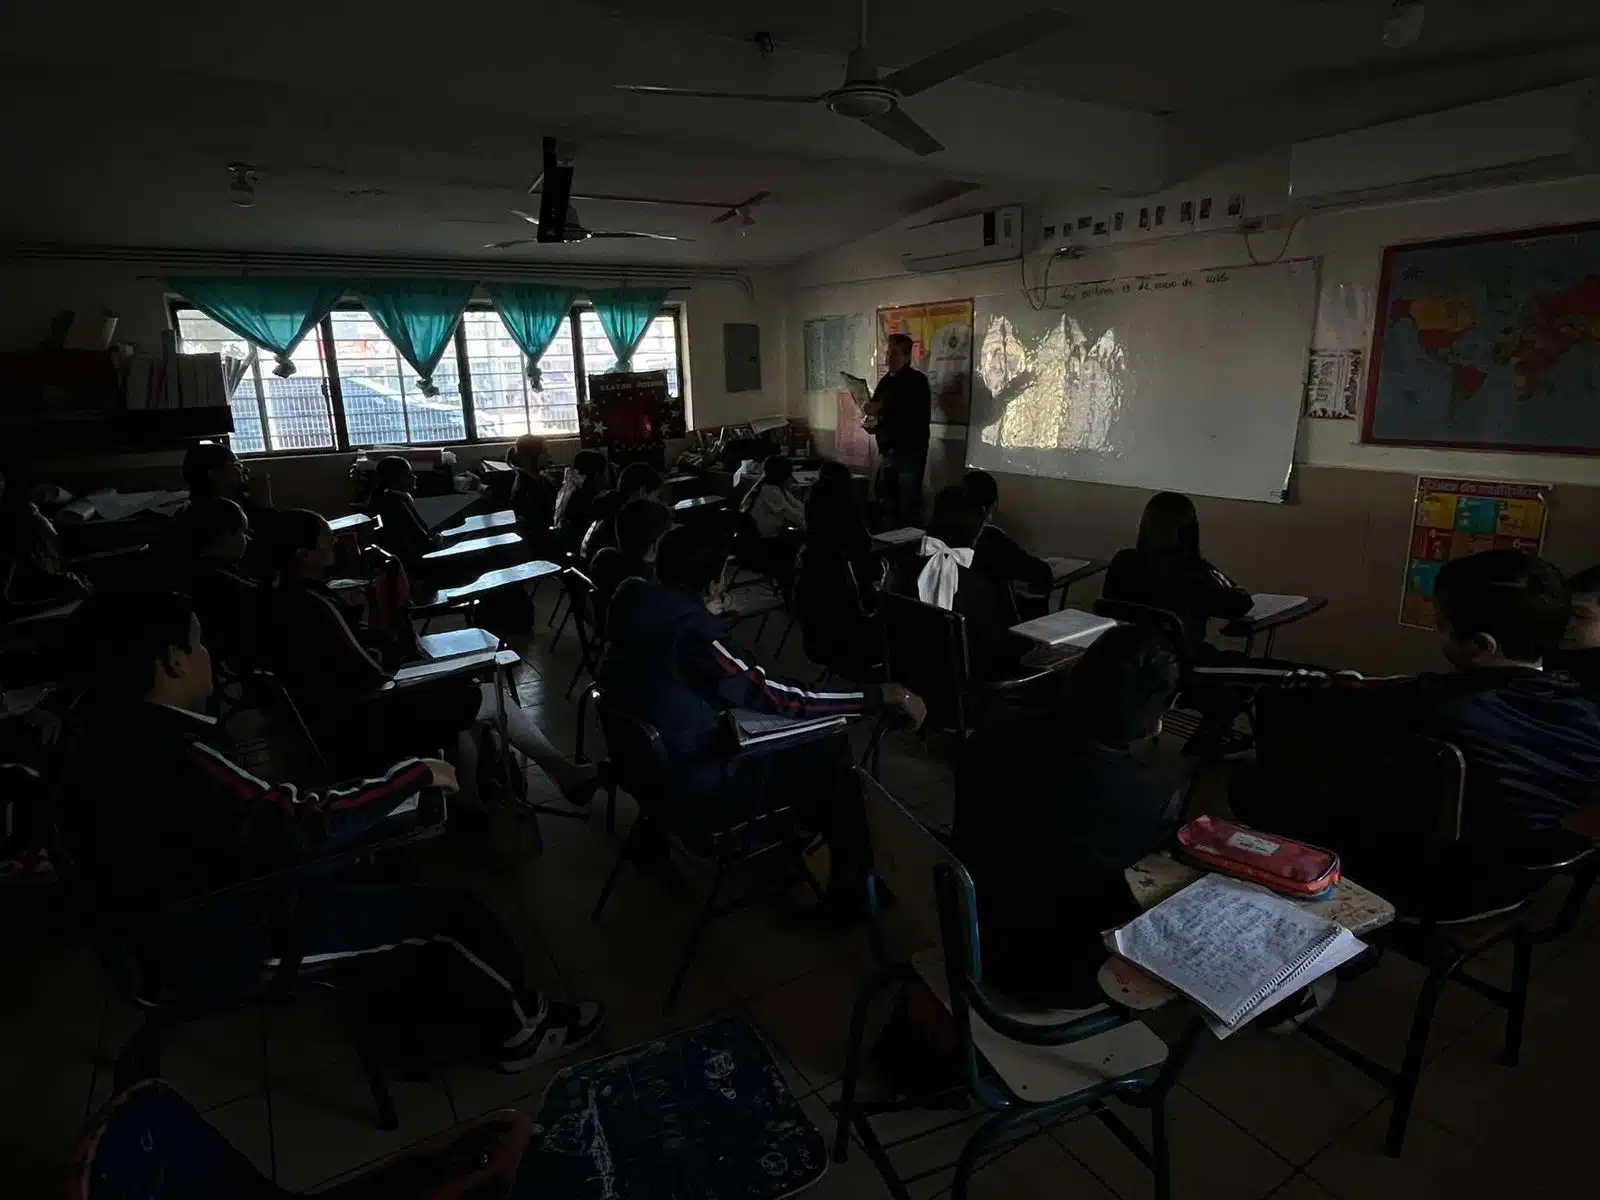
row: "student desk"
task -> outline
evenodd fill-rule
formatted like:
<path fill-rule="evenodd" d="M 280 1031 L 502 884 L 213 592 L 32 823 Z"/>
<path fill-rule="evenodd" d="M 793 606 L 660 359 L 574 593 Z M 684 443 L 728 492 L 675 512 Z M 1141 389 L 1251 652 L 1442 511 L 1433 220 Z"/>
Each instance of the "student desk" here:
<path fill-rule="evenodd" d="M 491 533 L 496 530 L 502 530 L 515 525 L 517 520 L 516 513 L 507 509 L 471 516 L 459 525 L 438 531 L 439 536 L 446 540 L 459 537 Z"/>
<path fill-rule="evenodd" d="M 484 537 L 461 540 L 426 554 L 422 557 L 422 562 L 431 564 L 497 549 L 522 544 L 523 538 L 519 532 L 507 532 Z"/>
<path fill-rule="evenodd" d="M 700 513 L 726 504 L 727 497 L 720 495 L 703 495 L 677 501 L 672 506 L 674 512 L 680 520 L 693 518 Z"/>
<path fill-rule="evenodd" d="M 905 546 L 920 542 L 926 531 L 913 527 L 904 527 L 873 534 L 871 539 L 874 549 L 881 553 L 891 552 Z"/>
<path fill-rule="evenodd" d="M 354 535 L 364 531 L 369 533 L 378 527 L 378 518 L 362 512 L 356 512 L 328 519 L 329 527 L 336 536 Z"/>
<path fill-rule="evenodd" d="M 1238 637 L 1245 639 L 1244 653 L 1247 657 L 1253 652 L 1255 637 L 1265 633 L 1263 656 L 1270 657 L 1273 652 L 1276 631 L 1281 627 L 1301 620 L 1324 609 L 1328 602 L 1325 597 L 1310 596 L 1300 598 L 1300 602 L 1294 606 L 1257 618 L 1246 617 L 1228 623 L 1222 630 L 1223 636 Z"/>
<path fill-rule="evenodd" d="M 430 531 L 436 531 L 479 501 L 480 497 L 474 493 L 452 493 L 446 495 L 419 497 L 414 501 L 418 514 Z"/>
<path fill-rule="evenodd" d="M 1058 610 L 1066 607 L 1067 594 L 1073 584 L 1093 577 L 1106 571 L 1109 564 L 1108 560 L 1061 557 L 1047 557 L 1043 560 L 1052 568 L 1051 593 L 1060 593 L 1056 606 Z"/>
<path fill-rule="evenodd" d="M 1326 900 L 1294 901 L 1299 907 L 1337 922 L 1360 937 L 1393 923 L 1396 914 L 1393 904 L 1344 877 L 1336 887 L 1334 895 Z M 1124 873 L 1132 894 L 1142 909 L 1148 909 L 1200 878 L 1204 871 L 1180 862 L 1164 851 L 1147 856 Z M 1179 996 L 1176 991 L 1113 955 L 1099 971 L 1099 983 L 1104 994 L 1115 1003 L 1136 1012 L 1157 1009 Z"/>
<path fill-rule="evenodd" d="M 443 588 L 433 592 L 419 591 L 412 600 L 413 615 L 429 616 L 436 615 L 454 607 L 472 604 L 499 589 L 533 583 L 547 576 L 560 574 L 562 568 L 553 562 L 533 560 L 485 572 L 469 583 L 460 586 Z"/>

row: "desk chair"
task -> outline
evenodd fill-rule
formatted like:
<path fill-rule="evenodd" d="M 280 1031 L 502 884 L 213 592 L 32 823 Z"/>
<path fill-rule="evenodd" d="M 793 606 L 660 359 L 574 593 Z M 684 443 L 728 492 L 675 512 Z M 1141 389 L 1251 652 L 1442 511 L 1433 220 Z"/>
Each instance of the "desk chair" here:
<path fill-rule="evenodd" d="M 875 635 L 875 614 L 865 607 L 854 568 L 846 556 L 807 545 L 797 555 L 793 603 L 795 619 L 800 625 L 803 651 L 808 659 L 822 667 L 824 675 L 834 673 L 856 678 L 878 678 L 882 671 L 882 643 Z"/>
<path fill-rule="evenodd" d="M 1446 920 L 1430 910 L 1426 893 L 1409 898 L 1390 896 L 1399 911 L 1396 922 L 1374 938 L 1375 944 L 1420 964 L 1428 972 L 1418 997 L 1400 1070 L 1376 1062 L 1312 1023 L 1302 1027 L 1306 1034 L 1389 1090 L 1394 1100 L 1384 1151 L 1394 1157 L 1401 1153 L 1436 1007 L 1446 985 L 1454 981 L 1488 998 L 1507 1012 L 1502 1061 L 1513 1066 L 1519 1061 L 1534 948 L 1562 937 L 1573 928 L 1595 880 L 1600 858 L 1588 843 L 1557 829 L 1524 847 L 1508 869 L 1527 875 L 1526 897 L 1507 908 Z M 1450 743 L 1409 735 L 1383 745 L 1343 769 L 1302 741 L 1274 759 L 1290 758 L 1302 774 L 1300 793 L 1308 822 L 1318 822 L 1336 804 L 1345 828 L 1380 828 L 1388 846 L 1415 847 L 1416 872 L 1425 877 L 1428 861 L 1461 841 L 1467 767 L 1461 751 Z M 1468 972 L 1470 965 L 1507 941 L 1514 947 L 1511 986 L 1502 989 Z M 1558 876 L 1568 879 L 1568 890 L 1556 918 L 1538 926 L 1528 910 L 1535 894 Z M 1278 746 L 1277 724 L 1290 706 L 1263 706 L 1262 745 Z M 1289 778 L 1275 777 L 1272 786 L 1295 785 Z"/>
<path fill-rule="evenodd" d="M 139 954 L 123 917 L 101 906 L 80 870 L 60 825 L 58 804 L 51 804 L 51 852 L 74 909 L 87 930 L 105 974 L 122 1001 L 143 1012 L 143 1020 L 118 1053 L 114 1068 L 114 1087 L 119 1092 L 160 1074 L 161 1043 L 168 1029 L 196 1020 L 265 1002 L 285 1004 L 308 986 L 331 988 L 338 997 L 347 1028 L 367 1078 L 382 1130 L 395 1130 L 399 1123 L 392 1096 L 367 1031 L 368 1023 L 338 983 L 353 978 L 359 968 L 335 967 L 309 972 L 302 968 L 302 952 L 296 944 L 294 912 L 298 889 L 358 860 L 433 838 L 444 830 L 444 801 L 439 793 L 425 793 L 415 826 L 401 827 L 384 838 L 328 856 L 297 863 L 263 876 L 232 883 L 173 905 L 167 914 L 194 913 L 252 892 L 267 892 L 273 897 L 276 927 L 280 930 L 278 965 L 264 972 L 259 986 L 230 997 L 191 996 L 175 992 L 154 976 Z"/>
<path fill-rule="evenodd" d="M 886 675 L 926 701 L 929 716 L 924 726 L 953 732 L 964 744 L 974 731 L 974 722 L 985 707 L 1024 700 L 1029 689 L 1053 674 L 1047 669 L 1008 680 L 982 681 L 972 679 L 964 616 L 886 590 L 879 595 L 878 617 L 883 640 Z M 869 754 L 876 773 L 879 746 L 875 740 Z"/>
<path fill-rule="evenodd" d="M 120 1092 L 97 1116 L 76 1149 L 67 1188 L 69 1200 L 189 1200 L 207 1195 L 233 1200 L 276 1200 L 295 1195 L 273 1185 L 215 1128 L 163 1080 L 148 1079 Z M 513 1110 L 499 1110 L 465 1122 L 428 1141 L 370 1165 L 357 1175 L 316 1193 L 327 1200 L 439 1200 L 445 1196 L 497 1200 L 509 1196 L 531 1131 L 531 1118 Z"/>
<path fill-rule="evenodd" d="M 909 1200 L 908 1184 L 955 1167 L 951 1200 L 966 1200 L 973 1173 L 1006 1150 L 1068 1116 L 1094 1114 L 1153 1172 L 1157 1200 L 1171 1196 L 1171 1172 L 1164 1103 L 1188 1050 L 1169 1057 L 1167 1046 L 1150 1029 L 1103 1005 L 1080 1011 L 1030 1010 L 999 996 L 983 983 L 975 892 L 969 875 L 944 845 L 873 779 L 861 776 L 877 880 L 873 881 L 874 953 L 880 965 L 859 993 L 852 1014 L 834 1148 L 834 1161 L 846 1161 L 853 1129 L 896 1200 Z M 935 995 L 955 1026 L 959 1081 L 934 1093 L 884 1101 L 858 1099 L 868 1017 L 877 995 L 891 986 L 920 984 Z M 874 1116 L 926 1107 L 946 1107 L 970 1100 L 990 1115 L 966 1142 L 957 1160 L 902 1179 L 888 1152 L 903 1142 L 883 1144 L 873 1126 Z M 917 949 L 904 961 L 889 961 L 877 915 L 878 887 L 886 888 Z M 1114 1097 L 1151 1111 L 1153 1138 L 1149 1149 L 1105 1103 Z M 951 1125 L 966 1121 L 965 1110 Z"/>
<path fill-rule="evenodd" d="M 811 835 L 799 832 L 791 808 L 755 809 L 766 788 L 749 789 L 750 808 L 694 828 L 675 817 L 669 757 L 655 728 L 608 704 L 598 687 L 590 692 L 606 744 L 610 768 L 608 780 L 608 826 L 613 828 L 618 787 L 632 795 L 640 810 L 590 916 L 597 923 L 640 838 L 658 835 L 690 857 L 714 863 L 713 883 L 692 924 L 662 1010 L 669 1014 L 676 1003 L 704 931 L 712 921 L 746 906 L 772 887 L 750 889 L 731 899 L 721 898 L 728 869 L 769 856 L 790 857 L 791 873 L 778 886 L 807 881 L 820 897 L 821 889 L 805 864 L 803 854 Z M 722 762 L 724 787 L 742 770 L 769 771 L 774 751 L 838 736 L 834 729 L 764 744 L 728 754 Z M 718 797 L 705 797 L 705 810 L 710 813 Z"/>

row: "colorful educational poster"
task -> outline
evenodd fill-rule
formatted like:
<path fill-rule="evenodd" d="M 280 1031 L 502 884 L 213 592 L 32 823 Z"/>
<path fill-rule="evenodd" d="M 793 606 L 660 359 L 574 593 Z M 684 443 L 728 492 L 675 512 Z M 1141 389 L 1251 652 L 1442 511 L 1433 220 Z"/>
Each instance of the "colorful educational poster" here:
<path fill-rule="evenodd" d="M 1600 453 L 1600 406 L 1592 402 L 1600 379 L 1600 227 L 1592 225 L 1480 236 L 1389 247 L 1385 250 L 1376 306 L 1363 435 L 1369 443 L 1447 446 L 1529 452 Z"/>
<path fill-rule="evenodd" d="M 1552 490 L 1549 484 L 1487 481 L 1420 476 L 1417 484 L 1408 557 L 1399 616 L 1401 625 L 1430 629 L 1434 627 L 1433 584 L 1440 567 L 1451 559 L 1492 549 L 1514 549 L 1541 554 Z"/>
<path fill-rule="evenodd" d="M 934 407 L 933 422 L 964 425 L 969 421 L 971 405 L 974 301 L 969 299 L 877 309 L 878 330 L 875 367 L 882 373 L 890 333 L 907 333 L 913 340 L 913 366 L 928 376 Z"/>

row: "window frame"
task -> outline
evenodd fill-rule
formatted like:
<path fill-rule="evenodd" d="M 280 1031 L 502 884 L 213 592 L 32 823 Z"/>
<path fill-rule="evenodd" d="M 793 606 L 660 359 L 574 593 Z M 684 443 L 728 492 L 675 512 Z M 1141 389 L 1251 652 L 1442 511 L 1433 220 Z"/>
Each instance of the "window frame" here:
<path fill-rule="evenodd" d="M 334 446 L 301 450 L 268 448 L 248 451 L 234 450 L 242 458 L 305 457 L 327 454 L 345 454 L 369 449 L 372 444 L 353 445 L 349 435 L 341 377 L 330 312 L 322 317 L 315 328 L 326 373 L 322 381 L 330 412 Z M 505 443 L 513 438 L 479 436 L 464 322 L 458 321 L 452 336 L 466 436 L 460 439 L 410 443 L 406 445 L 453 446 Z M 581 313 L 594 311 L 592 304 L 581 302 L 571 305 L 565 318 L 571 338 L 577 409 L 588 402 L 588 376 L 582 343 Z M 688 411 L 688 374 L 684 341 L 684 304 L 675 301 L 664 304 L 660 315 L 671 317 L 680 398 Z M 248 372 L 255 385 L 255 403 L 264 443 L 270 440 L 271 430 L 261 372 L 261 357 L 259 348 Z M 205 314 L 178 294 L 167 296 L 168 326 L 181 342 L 180 313 Z M 359 299 L 342 299 L 332 311 L 367 311 Z M 474 300 L 466 306 L 466 311 L 495 312 L 492 302 Z"/>

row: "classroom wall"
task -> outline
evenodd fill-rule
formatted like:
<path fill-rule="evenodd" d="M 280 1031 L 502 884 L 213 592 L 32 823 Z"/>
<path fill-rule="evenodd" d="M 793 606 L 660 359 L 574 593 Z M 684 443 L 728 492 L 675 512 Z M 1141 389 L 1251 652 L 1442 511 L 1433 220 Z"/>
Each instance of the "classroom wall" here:
<path fill-rule="evenodd" d="M 671 296 L 683 303 L 690 421 L 700 427 L 786 412 L 786 299 L 772 273 L 757 272 L 750 275 L 753 297 L 740 283 L 720 280 L 697 282 Z M 63 309 L 113 312 L 119 319 L 116 338 L 148 351 L 158 351 L 167 322 L 166 288 L 158 268 L 126 264 L 18 259 L 0 263 L 0 350 L 31 348 L 47 337 L 51 316 Z M 260 459 L 256 469 L 270 474 L 278 504 L 330 509 L 345 507 L 347 471 L 354 455 L 333 453 Z M 178 454 L 166 453 L 91 460 L 55 471 L 52 478 L 134 487 L 176 486 Z M 756 323 L 761 329 L 762 390 L 729 394 L 723 367 L 723 324 L 730 322 Z M 455 447 L 464 468 L 487 456 L 504 456 L 505 443 Z M 551 445 L 558 462 L 567 459 L 577 448 L 575 440 Z"/>
<path fill-rule="evenodd" d="M 1545 481 L 1557 484 L 1547 544 L 1548 555 L 1568 570 L 1600 560 L 1600 458 L 1365 446 L 1359 443 L 1359 420 L 1301 422 L 1292 501 L 1279 505 L 1197 498 L 1208 555 L 1253 590 L 1327 595 L 1329 612 L 1283 632 L 1277 652 L 1370 671 L 1410 670 L 1438 664 L 1433 636 L 1399 627 L 1396 618 L 1415 478 L 1420 473 Z M 1246 242 L 1238 235 L 1193 235 L 1140 246 L 1108 247 L 1051 266 L 1051 284 L 1246 263 L 1254 257 L 1320 257 L 1322 296 L 1366 296 L 1369 312 L 1384 247 L 1392 243 L 1600 219 L 1600 176 L 1381 207 L 1310 216 L 1290 230 L 1263 231 Z M 836 399 L 805 394 L 802 325 L 813 315 L 874 312 L 880 306 L 1016 291 L 1022 284 L 1018 262 L 923 276 L 899 271 L 893 237 L 877 237 L 800 263 L 789 273 L 789 412 L 808 418 L 825 448 L 836 419 Z M 1001 478 L 1002 522 L 1038 552 L 1104 556 L 1130 542 L 1148 491 L 1009 474 Z M 1260 159 L 1218 175 L 1247 181 L 1251 195 L 1283 196 L 1287 157 Z M 934 443 L 929 472 L 933 487 L 960 476 L 963 441 Z M 1037 287 L 1045 262 L 1027 262 L 1027 280 Z M 1093 586 L 1073 595 L 1080 602 L 1093 599 Z"/>

